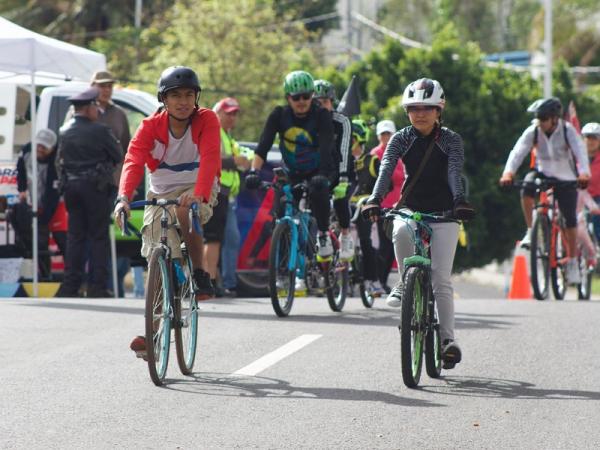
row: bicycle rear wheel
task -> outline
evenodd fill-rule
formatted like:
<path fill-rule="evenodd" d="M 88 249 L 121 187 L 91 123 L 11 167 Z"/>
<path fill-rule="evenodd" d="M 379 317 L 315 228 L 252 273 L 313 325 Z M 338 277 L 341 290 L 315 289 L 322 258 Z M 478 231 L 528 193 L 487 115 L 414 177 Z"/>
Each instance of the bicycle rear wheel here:
<path fill-rule="evenodd" d="M 293 304 L 296 273 L 296 264 L 294 263 L 290 271 L 290 263 L 292 244 L 292 232 L 290 226 L 287 222 L 281 222 L 276 225 L 271 240 L 269 258 L 269 283 L 270 295 L 273 308 L 277 316 L 282 317 L 289 315 Z"/>
<path fill-rule="evenodd" d="M 553 263 L 550 272 L 551 283 L 554 296 L 556 300 L 563 300 L 568 286 L 566 276 L 566 265 L 562 262 L 567 260 L 567 249 L 566 242 L 563 231 L 558 227 L 553 227 L 552 234 L 552 242 L 554 242 L 554 247 L 550 250 L 554 252 L 554 257 L 550 259 L 554 262 Z"/>
<path fill-rule="evenodd" d="M 420 378 L 422 366 L 424 337 L 426 329 L 425 318 L 426 314 L 425 309 L 426 307 L 425 300 L 427 288 L 424 284 L 425 277 L 422 269 L 418 267 L 410 267 L 405 271 L 404 282 L 405 289 L 402 300 L 401 323 L 400 329 L 402 377 L 405 385 L 410 388 L 414 388 L 418 385 Z"/>
<path fill-rule="evenodd" d="M 531 284 L 533 289 L 534 295 L 537 300 L 544 300 L 548 297 L 549 283 L 549 266 L 550 244 L 550 223 L 548 217 L 544 214 L 537 214 L 533 223 L 531 232 L 530 257 L 530 262 Z"/>
<path fill-rule="evenodd" d="M 364 261 L 362 251 L 358 245 L 355 250 L 354 258 L 352 262 L 353 272 L 355 272 L 355 278 L 358 284 L 360 297 L 363 304 L 366 308 L 370 308 L 373 306 L 375 298 L 367 288 L 366 281 L 364 277 Z"/>
<path fill-rule="evenodd" d="M 435 300 L 432 290 L 430 285 L 427 304 L 428 306 L 428 327 L 426 332 L 425 345 L 425 353 L 426 373 L 432 378 L 440 378 L 442 368 L 441 347 L 441 340 Z"/>
<path fill-rule="evenodd" d="M 146 295 L 145 314 L 145 322 L 147 358 L 150 376 L 155 385 L 161 386 L 167 370 L 169 356 L 171 325 L 171 299 L 170 276 L 165 255 L 165 249 L 156 247 L 152 252 L 148 265 L 148 283 Z"/>
<path fill-rule="evenodd" d="M 181 272 L 177 278 L 182 280 L 178 284 L 178 295 L 174 303 L 175 321 L 174 329 L 177 359 L 180 370 L 185 375 L 191 375 L 194 364 L 196 353 L 197 341 L 198 319 L 198 309 L 195 297 L 194 281 L 193 276 L 193 268 L 188 253 L 184 252 L 183 260 L 180 268 Z"/>

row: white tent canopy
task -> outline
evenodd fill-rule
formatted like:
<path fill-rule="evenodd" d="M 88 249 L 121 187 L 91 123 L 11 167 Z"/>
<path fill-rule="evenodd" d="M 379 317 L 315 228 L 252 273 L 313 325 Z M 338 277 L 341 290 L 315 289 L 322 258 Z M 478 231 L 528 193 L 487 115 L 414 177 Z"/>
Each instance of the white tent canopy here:
<path fill-rule="evenodd" d="M 36 148 L 35 136 L 36 124 L 36 113 L 35 88 L 37 79 L 90 80 L 94 71 L 106 69 L 106 60 L 104 55 L 33 32 L 0 17 L 0 79 L 14 77 L 15 82 L 26 80 L 31 86 L 30 90 L 32 133 L 31 139 L 32 149 Z M 38 296 L 38 250 L 37 239 L 38 229 L 37 214 L 38 210 L 37 191 L 37 159 L 32 157 L 32 197 L 34 217 L 33 222 L 33 272 L 34 296 Z"/>
<path fill-rule="evenodd" d="M 106 66 L 105 56 L 99 53 L 35 33 L 0 17 L 0 71 L 7 73 L 5 74 L 0 73 L 0 79 L 4 75 L 13 74 L 17 75 L 22 74 L 31 75 L 32 73 L 37 77 L 59 78 L 65 80 L 81 80 L 88 81 L 96 70 L 104 70 Z"/>

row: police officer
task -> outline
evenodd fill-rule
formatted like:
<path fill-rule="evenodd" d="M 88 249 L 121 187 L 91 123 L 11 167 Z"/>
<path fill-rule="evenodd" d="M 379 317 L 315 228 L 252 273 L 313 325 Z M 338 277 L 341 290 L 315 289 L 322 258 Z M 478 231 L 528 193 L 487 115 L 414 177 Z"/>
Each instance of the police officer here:
<path fill-rule="evenodd" d="M 67 244 L 67 252 L 64 279 L 57 296 L 62 297 L 77 297 L 83 279 L 86 251 L 86 240 L 90 243 L 90 270 L 91 274 L 86 297 L 107 297 L 111 296 L 106 287 L 108 275 L 109 247 L 109 225 L 112 206 L 110 198 L 115 188 L 112 175 L 116 165 L 122 162 L 122 151 L 118 142 L 108 127 L 96 121 L 98 117 L 98 107 L 96 102 L 99 92 L 95 86 L 69 98 L 74 110 L 74 117 L 61 128 L 57 160 L 58 168 L 63 186 L 66 205 L 69 214 Z"/>

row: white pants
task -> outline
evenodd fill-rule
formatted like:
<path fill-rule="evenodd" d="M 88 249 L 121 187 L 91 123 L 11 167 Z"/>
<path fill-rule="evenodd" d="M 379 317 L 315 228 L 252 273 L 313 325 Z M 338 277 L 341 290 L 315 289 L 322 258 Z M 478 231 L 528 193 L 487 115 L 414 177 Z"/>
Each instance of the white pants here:
<path fill-rule="evenodd" d="M 433 292 L 436 300 L 440 326 L 440 331 L 442 342 L 447 339 L 454 339 L 454 330 L 455 326 L 453 289 L 451 279 L 451 275 L 458 238 L 459 224 L 452 222 L 430 223 L 433 233 L 431 239 L 431 267 Z M 395 254 L 402 280 L 404 273 L 403 259 L 413 255 L 415 251 L 413 233 L 409 226 L 415 231 L 416 225 L 414 221 L 406 222 L 400 219 L 395 219 L 393 230 L 393 239 Z"/>

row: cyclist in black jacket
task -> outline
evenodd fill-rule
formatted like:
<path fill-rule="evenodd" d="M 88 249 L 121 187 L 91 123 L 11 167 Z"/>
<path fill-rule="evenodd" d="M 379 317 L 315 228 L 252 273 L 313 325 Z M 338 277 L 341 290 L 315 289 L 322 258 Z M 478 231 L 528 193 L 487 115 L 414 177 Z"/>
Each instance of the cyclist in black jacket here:
<path fill-rule="evenodd" d="M 251 171 L 246 175 L 246 186 L 251 189 L 259 186 L 261 180 L 257 172 L 263 164 L 277 134 L 280 141 L 279 146 L 284 163 L 289 171 L 291 182 L 295 184 L 308 179 L 309 187 L 309 200 L 311 209 L 316 219 L 319 233 L 318 238 L 318 255 L 322 258 L 329 258 L 333 253 L 333 247 L 328 234 L 330 209 L 330 187 L 337 183 L 338 171 L 334 163 L 334 134 L 331 113 L 313 102 L 314 86 L 313 76 L 303 71 L 293 71 L 286 76 L 284 86 L 287 106 L 276 106 L 268 118 L 256 149 Z M 282 215 L 282 208 L 279 208 L 278 217 Z"/>

